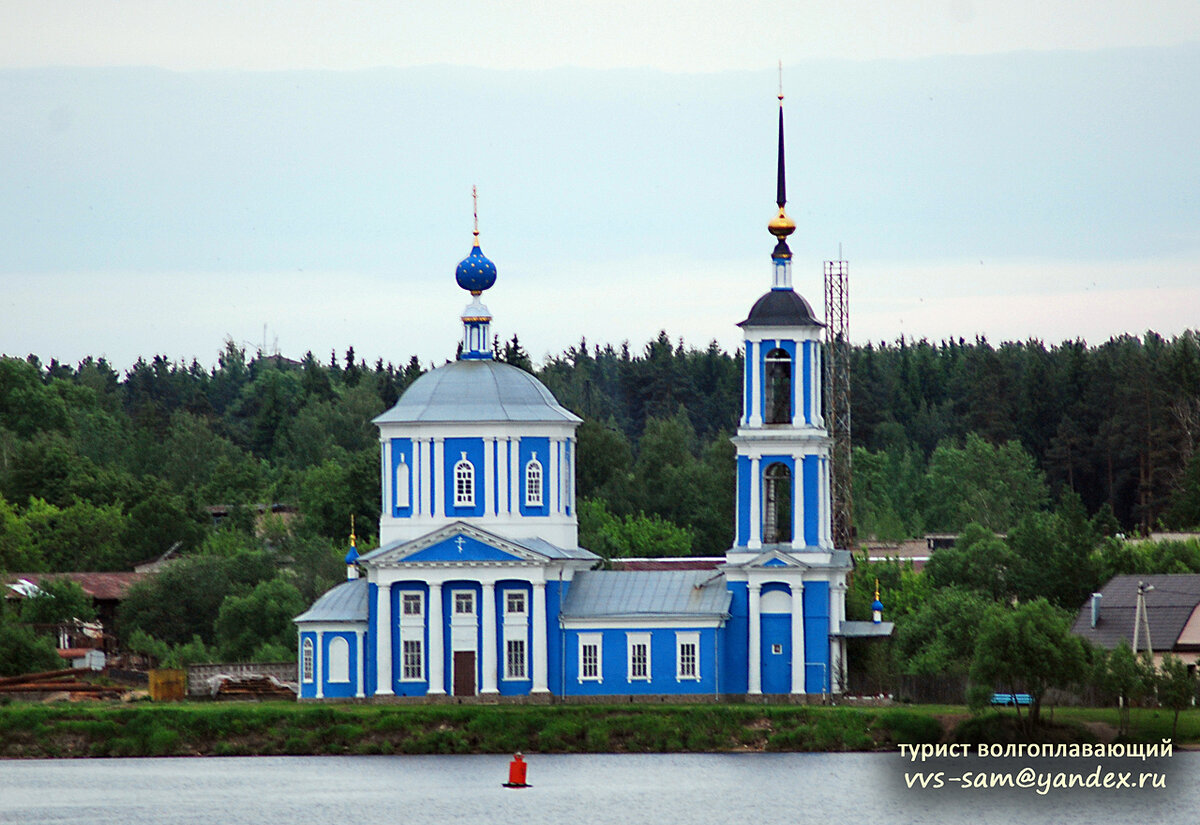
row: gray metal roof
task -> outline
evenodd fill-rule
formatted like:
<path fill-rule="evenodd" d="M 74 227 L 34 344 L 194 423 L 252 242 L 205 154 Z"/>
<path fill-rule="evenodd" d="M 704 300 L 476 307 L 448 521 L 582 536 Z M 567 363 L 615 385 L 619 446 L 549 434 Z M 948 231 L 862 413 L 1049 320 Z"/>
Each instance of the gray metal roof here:
<path fill-rule="evenodd" d="M 1122 639 L 1131 644 L 1139 581 L 1154 587 L 1145 594 L 1147 617 L 1150 629 L 1151 646 L 1156 651 L 1169 651 L 1175 648 L 1179 636 L 1193 612 L 1200 603 L 1200 574 L 1117 575 L 1101 589 L 1099 620 L 1095 628 L 1091 628 L 1091 599 L 1084 603 L 1074 622 L 1072 632 L 1099 646 L 1111 649 Z M 1144 647 L 1144 635 L 1140 644 Z"/>
<path fill-rule="evenodd" d="M 724 575 L 706 571 L 585 571 L 575 575 L 562 608 L 562 615 L 567 618 L 618 618 L 682 616 L 709 617 L 728 615 L 731 596 L 727 589 Z"/>
<path fill-rule="evenodd" d="M 366 578 L 359 578 L 342 583 L 322 595 L 307 611 L 296 617 L 293 621 L 297 623 L 314 622 L 366 622 L 368 614 L 368 586 Z"/>
<path fill-rule="evenodd" d="M 588 550 L 581 548 L 561 548 L 540 538 L 521 538 L 510 540 L 527 549 L 551 559 L 574 559 L 598 561 L 601 557 Z"/>
<path fill-rule="evenodd" d="M 835 635 L 847 638 L 883 638 L 890 637 L 894 630 L 894 622 L 881 622 L 877 624 L 870 621 L 843 621 L 841 627 L 841 632 Z"/>
<path fill-rule="evenodd" d="M 447 364 L 423 375 L 408 388 L 392 408 L 374 419 L 374 423 L 447 422 L 498 422 L 504 421 L 580 423 L 581 419 L 562 407 L 547 388 L 530 373 L 508 364 L 491 360 L 459 360 Z"/>

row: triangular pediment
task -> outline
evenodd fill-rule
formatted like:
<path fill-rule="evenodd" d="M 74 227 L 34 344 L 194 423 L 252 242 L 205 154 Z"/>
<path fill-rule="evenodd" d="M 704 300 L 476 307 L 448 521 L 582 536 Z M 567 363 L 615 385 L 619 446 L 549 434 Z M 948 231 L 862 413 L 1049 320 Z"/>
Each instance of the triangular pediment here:
<path fill-rule="evenodd" d="M 505 563 L 527 564 L 547 562 L 546 557 L 487 531 L 463 522 L 455 522 L 418 538 L 383 547 L 362 557 L 361 561 L 368 566 L 427 565 Z"/>
<path fill-rule="evenodd" d="M 758 567 L 808 569 L 809 565 L 800 561 L 790 554 L 784 551 L 772 548 L 764 551 L 757 556 L 745 562 L 740 566 L 747 567 Z"/>

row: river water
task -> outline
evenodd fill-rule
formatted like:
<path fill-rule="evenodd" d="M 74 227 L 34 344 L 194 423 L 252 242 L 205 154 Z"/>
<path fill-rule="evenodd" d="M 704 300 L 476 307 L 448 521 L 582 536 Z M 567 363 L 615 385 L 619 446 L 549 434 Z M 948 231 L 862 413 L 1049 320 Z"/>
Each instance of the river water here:
<path fill-rule="evenodd" d="M 1166 789 L 1052 791 L 1045 795 L 1016 788 L 982 791 L 906 788 L 904 772 L 929 768 L 890 754 L 529 755 L 529 789 L 505 790 L 508 756 L 369 756 L 0 761 L 0 823 L 103 825 L 353 825 L 360 823 L 500 825 L 572 825 L 576 823 L 738 825 L 963 823 L 993 825 L 1196 822 L 1200 817 L 1200 753 L 1181 753 L 1151 766 L 1131 759 L 1103 765 L 1104 771 L 1159 771 L 1166 775 Z M 997 769 L 976 759 L 958 765 L 938 764 L 937 769 Z M 1062 768 L 1033 761 L 1036 768 Z M 1096 768 L 1094 761 L 1073 768 Z"/>

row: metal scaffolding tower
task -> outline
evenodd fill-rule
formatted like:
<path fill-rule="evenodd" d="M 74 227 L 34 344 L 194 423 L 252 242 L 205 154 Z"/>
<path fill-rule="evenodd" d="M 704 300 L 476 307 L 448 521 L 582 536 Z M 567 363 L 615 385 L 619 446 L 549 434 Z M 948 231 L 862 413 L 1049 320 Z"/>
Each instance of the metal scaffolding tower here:
<path fill-rule="evenodd" d="M 845 260 L 825 261 L 824 273 L 826 338 L 825 371 L 825 419 L 832 441 L 831 459 L 832 469 L 832 527 L 834 546 L 840 549 L 853 549 L 854 532 L 851 479 L 851 417 L 848 264 Z"/>

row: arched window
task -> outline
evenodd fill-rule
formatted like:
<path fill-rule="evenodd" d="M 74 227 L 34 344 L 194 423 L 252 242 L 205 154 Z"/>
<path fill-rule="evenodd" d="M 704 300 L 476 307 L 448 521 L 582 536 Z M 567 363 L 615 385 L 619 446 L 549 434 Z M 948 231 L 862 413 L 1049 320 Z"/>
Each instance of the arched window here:
<path fill-rule="evenodd" d="M 395 506 L 398 508 L 406 508 L 410 506 L 410 487 L 409 466 L 407 465 L 405 456 L 401 453 L 397 466 L 396 464 L 394 491 L 395 489 Z"/>
<path fill-rule="evenodd" d="M 764 471 L 763 530 L 763 544 L 791 543 L 792 539 L 792 473 L 785 464 L 776 462 L 769 465 Z"/>
<path fill-rule="evenodd" d="M 541 464 L 537 459 L 536 451 L 525 467 L 525 507 L 541 507 L 543 503 L 543 469 Z"/>
<path fill-rule="evenodd" d="M 314 678 L 314 645 L 311 637 L 306 637 L 302 644 L 302 680 L 307 683 L 311 683 Z"/>
<path fill-rule="evenodd" d="M 473 507 L 475 503 L 475 477 L 473 465 L 466 459 L 466 453 L 462 452 L 461 457 L 454 467 L 455 501 L 455 507 Z"/>
<path fill-rule="evenodd" d="M 328 649 L 328 682 L 346 683 L 350 681 L 350 667 L 349 644 L 346 638 L 341 636 L 331 638 Z"/>
<path fill-rule="evenodd" d="M 779 347 L 768 352 L 765 359 L 765 370 L 764 377 L 765 385 L 764 424 L 787 424 L 792 422 L 792 359 L 788 352 Z"/>

